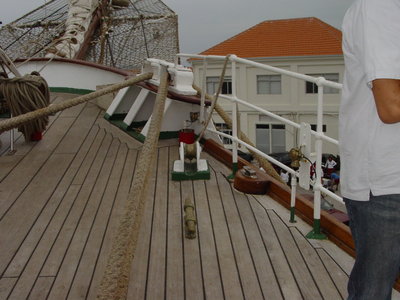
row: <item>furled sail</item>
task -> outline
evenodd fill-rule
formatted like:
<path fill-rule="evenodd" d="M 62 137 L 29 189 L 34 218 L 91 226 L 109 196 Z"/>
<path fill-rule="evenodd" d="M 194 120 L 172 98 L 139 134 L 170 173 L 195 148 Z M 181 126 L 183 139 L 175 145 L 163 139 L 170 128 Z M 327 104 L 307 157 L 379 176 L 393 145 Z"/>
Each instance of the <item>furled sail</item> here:
<path fill-rule="evenodd" d="M 79 50 L 85 38 L 85 34 L 88 29 L 91 22 L 94 11 L 98 8 L 99 0 L 69 0 L 69 7 L 68 16 L 66 22 L 66 29 L 64 34 L 54 46 L 48 49 L 47 57 L 53 57 L 74 58 L 76 54 Z"/>

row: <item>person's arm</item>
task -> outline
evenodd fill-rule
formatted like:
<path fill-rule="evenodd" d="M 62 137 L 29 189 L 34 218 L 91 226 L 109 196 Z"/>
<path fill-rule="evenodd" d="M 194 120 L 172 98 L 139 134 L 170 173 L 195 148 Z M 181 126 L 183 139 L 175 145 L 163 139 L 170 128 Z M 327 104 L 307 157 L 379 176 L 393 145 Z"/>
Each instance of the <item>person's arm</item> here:
<path fill-rule="evenodd" d="M 394 79 L 377 79 L 373 81 L 372 89 L 378 113 L 380 120 L 385 123 L 390 124 L 400 122 L 400 80 Z"/>

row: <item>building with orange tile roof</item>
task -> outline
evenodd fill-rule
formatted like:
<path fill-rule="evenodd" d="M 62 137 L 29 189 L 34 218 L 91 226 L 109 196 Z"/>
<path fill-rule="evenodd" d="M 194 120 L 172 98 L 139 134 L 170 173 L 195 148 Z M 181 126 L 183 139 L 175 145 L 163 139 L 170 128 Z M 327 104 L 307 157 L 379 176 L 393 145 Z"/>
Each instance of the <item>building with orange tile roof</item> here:
<path fill-rule="evenodd" d="M 318 77 L 322 76 L 331 81 L 342 82 L 344 67 L 343 55 L 341 45 L 342 36 L 341 31 L 314 17 L 264 21 L 200 53 L 202 55 L 213 55 L 224 56 L 230 54 L 234 54 L 239 57 L 291 71 Z M 317 90 L 315 85 L 286 76 L 277 74 L 251 66 L 239 64 L 236 66 L 237 76 L 237 85 L 236 92 L 238 97 L 279 115 L 297 122 L 304 122 L 310 124 L 313 128 L 316 123 Z M 240 120 L 241 128 L 257 146 L 267 153 L 286 151 L 296 145 L 298 131 L 259 113 L 243 107 Z M 338 138 L 338 113 L 340 97 L 340 91 L 330 88 L 324 88 L 324 129 L 329 136 Z M 207 60 L 206 82 L 208 93 L 214 93 L 218 84 L 224 61 Z M 203 77 L 203 60 L 191 60 L 195 76 L 198 81 Z M 223 92 L 229 94 L 232 88 L 231 77 L 231 69 L 229 65 L 226 71 Z M 323 151 L 336 154 L 338 150 L 336 145 L 330 145 L 325 143 Z M 227 112 L 231 111 L 231 105 L 220 97 L 219 102 Z M 225 126 L 219 116 L 215 116 L 214 121 L 221 127 Z M 195 83 L 201 85 L 200 81 Z"/>

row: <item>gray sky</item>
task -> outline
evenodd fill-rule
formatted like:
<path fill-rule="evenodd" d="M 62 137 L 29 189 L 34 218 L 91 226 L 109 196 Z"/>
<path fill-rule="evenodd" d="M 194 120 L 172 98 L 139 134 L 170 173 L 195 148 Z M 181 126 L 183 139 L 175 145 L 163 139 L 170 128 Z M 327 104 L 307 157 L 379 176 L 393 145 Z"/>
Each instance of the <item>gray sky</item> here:
<path fill-rule="evenodd" d="M 190 53 L 199 53 L 263 21 L 268 20 L 308 17 L 316 17 L 329 24 L 339 29 L 346 10 L 355 0 L 203 0 L 199 1 L 187 0 L 164 0 L 164 3 L 178 14 L 179 26 L 180 48 L 181 52 Z M 30 11 L 45 3 L 45 0 L 13 0 L 3 4 L 0 13 L 0 21 L 6 24 L 20 17 Z"/>

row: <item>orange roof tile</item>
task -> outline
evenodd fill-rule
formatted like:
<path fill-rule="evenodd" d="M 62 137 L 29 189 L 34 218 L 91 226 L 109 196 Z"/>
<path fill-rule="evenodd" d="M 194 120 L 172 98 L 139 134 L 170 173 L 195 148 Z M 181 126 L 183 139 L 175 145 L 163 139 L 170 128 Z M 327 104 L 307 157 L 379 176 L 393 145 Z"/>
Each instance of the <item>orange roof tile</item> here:
<path fill-rule="evenodd" d="M 342 55 L 341 41 L 342 37 L 341 31 L 314 17 L 305 18 L 265 21 L 254 26 L 245 31 L 234 36 L 201 53 L 203 55 L 220 55 L 235 54 L 240 57 L 248 58 L 263 57 L 298 56 Z"/>

